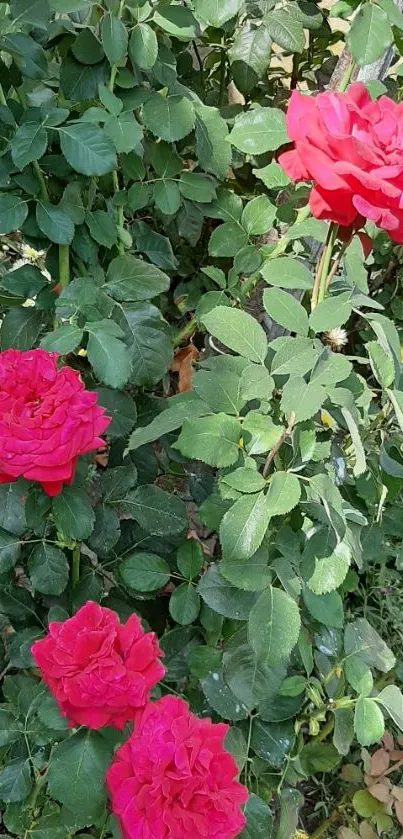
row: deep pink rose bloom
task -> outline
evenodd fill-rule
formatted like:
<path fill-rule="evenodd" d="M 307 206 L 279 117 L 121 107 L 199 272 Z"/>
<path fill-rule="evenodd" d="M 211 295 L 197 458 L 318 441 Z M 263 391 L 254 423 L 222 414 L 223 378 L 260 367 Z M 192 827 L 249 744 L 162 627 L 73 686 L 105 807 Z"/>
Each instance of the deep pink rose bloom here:
<path fill-rule="evenodd" d="M 144 707 L 149 698 L 151 690 L 164 675 L 165 670 L 158 657 L 162 655 L 156 636 L 153 632 L 144 633 L 139 617 L 133 613 L 125 624 L 121 624 L 116 613 L 89 600 L 73 617 L 63 622 L 50 622 L 46 638 L 34 642 L 31 652 L 44 680 L 54 696 L 62 713 L 72 725 L 84 725 L 95 730 L 109 725 L 122 730 L 127 721 L 133 720 L 139 709 Z"/>
<path fill-rule="evenodd" d="M 167 696 L 153 703 L 149 703 L 136 723 L 134 732 L 116 754 L 107 774 L 107 783 L 111 796 L 112 810 L 119 819 L 124 839 L 233 839 L 243 830 L 245 819 L 240 807 L 248 798 L 248 790 L 235 780 L 238 770 L 234 758 L 224 749 L 223 742 L 228 729 L 226 724 L 214 724 L 208 719 L 200 719 L 190 712 L 186 701 L 172 696 Z"/>
<path fill-rule="evenodd" d="M 105 414 L 104 409 L 97 405 L 97 394 L 86 390 L 78 372 L 66 366 L 59 369 L 57 365 L 58 354 L 36 349 L 24 352 L 11 349 L 0 354 L 0 483 L 12 482 L 21 476 L 31 481 L 37 481 L 48 495 L 55 496 L 61 492 L 64 484 L 72 482 L 78 456 L 99 448 L 103 443 L 100 437 L 111 422 Z"/>
<path fill-rule="evenodd" d="M 289 103 L 287 117 L 287 131 L 295 147 L 279 155 L 279 162 L 293 181 L 311 180 L 315 184 L 310 197 L 310 210 L 315 217 L 333 221 L 345 227 L 362 224 L 364 219 L 369 219 L 379 227 L 385 229 L 394 241 L 403 243 L 403 104 L 397 104 L 385 95 L 373 102 L 364 83 L 351 84 L 346 93 L 323 92 L 315 96 L 305 96 L 294 90 Z"/>

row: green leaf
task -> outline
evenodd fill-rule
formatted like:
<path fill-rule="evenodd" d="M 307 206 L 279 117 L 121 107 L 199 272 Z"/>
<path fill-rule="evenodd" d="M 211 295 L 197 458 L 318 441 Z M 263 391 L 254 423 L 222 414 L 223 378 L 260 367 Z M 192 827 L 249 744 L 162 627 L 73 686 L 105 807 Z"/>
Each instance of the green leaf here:
<path fill-rule="evenodd" d="M 395 657 L 390 649 L 377 632 L 369 623 L 365 618 L 359 618 L 352 623 L 347 624 L 345 630 L 344 641 L 345 651 L 347 655 L 357 653 L 371 667 L 375 667 L 382 672 L 387 672 L 393 668 L 395 664 Z"/>
<path fill-rule="evenodd" d="M 264 21 L 257 27 L 250 21 L 246 21 L 237 33 L 229 54 L 233 79 L 238 90 L 245 94 L 250 93 L 265 73 L 270 63 L 271 43 L 270 35 Z"/>
<path fill-rule="evenodd" d="M 335 769 L 340 762 L 340 758 L 334 746 L 329 743 L 316 742 L 313 740 L 305 744 L 300 753 L 300 759 L 302 768 L 306 775 L 313 775 L 320 772 L 329 772 Z"/>
<path fill-rule="evenodd" d="M 134 183 L 130 188 L 127 194 L 127 201 L 128 205 L 132 211 L 142 209 L 150 203 L 152 195 L 152 187 L 147 183 Z"/>
<path fill-rule="evenodd" d="M 35 160 L 39 160 L 45 152 L 47 147 L 47 133 L 41 124 L 30 122 L 22 124 L 18 129 L 11 143 L 11 153 L 12 159 L 16 167 L 21 170 L 31 162 Z"/>
<path fill-rule="evenodd" d="M 129 450 L 136 449 L 148 443 L 153 442 L 160 437 L 173 431 L 180 427 L 186 419 L 199 416 L 208 413 L 208 407 L 200 400 L 194 398 L 194 394 L 187 394 L 182 394 L 180 400 L 174 397 L 173 400 L 168 403 L 168 407 L 157 416 L 152 421 L 148 426 L 136 428 L 131 437 L 128 446 Z"/>
<path fill-rule="evenodd" d="M 109 113 L 113 114 L 117 117 L 121 112 L 123 108 L 123 104 L 122 100 L 115 95 L 105 84 L 101 83 L 98 88 L 99 96 L 101 102 Z"/>
<path fill-rule="evenodd" d="M 265 488 L 266 482 L 262 475 L 259 472 L 252 468 L 240 467 L 233 472 L 223 476 L 220 481 L 220 485 L 224 485 L 243 493 L 255 493 Z"/>
<path fill-rule="evenodd" d="M 117 228 L 115 222 L 109 214 L 110 213 L 100 210 L 95 210 L 95 211 L 87 213 L 86 220 L 91 236 L 97 243 L 110 249 L 117 242 Z"/>
<path fill-rule="evenodd" d="M 354 809 L 358 814 L 364 818 L 372 818 L 378 814 L 384 813 L 385 809 L 385 805 L 379 801 L 366 789 L 361 789 L 354 794 L 352 801 Z"/>
<path fill-rule="evenodd" d="M 85 328 L 89 335 L 87 348 L 88 358 L 98 378 L 105 384 L 115 388 L 121 388 L 127 383 L 131 370 L 131 361 L 128 347 L 119 339 L 123 336 L 122 329 L 113 321 L 102 320 L 95 322 L 87 322 Z"/>
<path fill-rule="evenodd" d="M 252 361 L 263 364 L 267 353 L 267 340 L 264 330 L 256 320 L 246 312 L 235 309 L 219 306 L 203 318 L 203 322 L 208 331 L 216 338 L 232 350 L 242 356 Z"/>
<path fill-rule="evenodd" d="M 344 666 L 344 670 L 347 681 L 356 692 L 363 696 L 367 696 L 372 692 L 373 686 L 373 680 L 372 673 L 368 665 L 357 655 L 349 655 L 345 660 Z"/>
<path fill-rule="evenodd" d="M 150 299 L 168 290 L 170 285 L 170 279 L 168 275 L 155 266 L 135 257 L 130 254 L 126 254 L 114 258 L 108 268 L 105 289 L 109 295 L 120 301 L 141 301 Z"/>
<path fill-rule="evenodd" d="M 403 430 L 403 391 L 395 390 L 387 390 L 387 393 L 392 403 L 397 421 L 402 432 Z"/>
<path fill-rule="evenodd" d="M 75 171 L 88 176 L 102 176 L 112 171 L 117 165 L 116 153 L 113 144 L 102 128 L 95 125 L 83 123 L 76 123 L 67 125 L 59 128 L 61 149 L 67 161 Z"/>
<path fill-rule="evenodd" d="M 274 380 L 270 375 L 266 367 L 250 364 L 242 372 L 240 383 L 240 393 L 243 400 L 248 401 L 256 399 L 270 401 L 274 388 Z"/>
<path fill-rule="evenodd" d="M 252 169 L 253 174 L 263 182 L 268 189 L 281 188 L 286 186 L 289 184 L 290 180 L 280 165 L 275 161 L 273 161 L 265 167 L 258 169 Z"/>
<path fill-rule="evenodd" d="M 126 437 L 132 429 L 136 421 L 137 415 L 136 405 L 133 399 L 125 393 L 117 393 L 116 391 L 105 388 L 97 388 L 99 404 L 103 406 L 106 410 L 108 415 L 112 417 L 112 421 L 107 430 L 107 436 L 110 438 Z"/>
<path fill-rule="evenodd" d="M 124 61 L 127 52 L 128 40 L 128 34 L 125 26 L 120 19 L 109 12 L 103 18 L 101 26 L 101 35 L 103 48 L 108 59 L 111 65 L 120 64 Z"/>
<path fill-rule="evenodd" d="M 36 220 L 39 227 L 43 234 L 52 242 L 62 245 L 66 245 L 71 244 L 74 236 L 74 225 L 67 210 L 60 206 L 56 206 L 47 201 L 42 200 L 37 204 L 36 211 Z"/>
<path fill-rule="evenodd" d="M 178 266 L 178 262 L 173 252 L 169 238 L 158 233 L 147 225 L 145 222 L 137 221 L 133 225 L 132 230 L 138 250 L 146 255 L 149 259 L 153 263 L 163 270 L 175 270 Z"/>
<path fill-rule="evenodd" d="M 0 528 L 0 573 L 2 574 L 14 567 L 17 561 L 20 551 L 20 540 L 2 528 Z"/>
<path fill-rule="evenodd" d="M 30 25 L 43 30 L 47 28 L 47 24 L 50 16 L 50 9 L 47 0 L 12 0 L 10 7 L 11 16 L 15 23 L 17 18 L 19 27 L 26 25 Z"/>
<path fill-rule="evenodd" d="M 156 25 L 174 37 L 181 41 L 188 41 L 196 38 L 199 34 L 199 26 L 191 10 L 186 7 L 171 4 L 158 7 L 154 14 L 153 19 Z"/>
<path fill-rule="evenodd" d="M 124 153 L 128 153 L 139 147 L 143 136 L 143 126 L 138 122 L 133 113 L 129 112 L 125 112 L 118 116 L 111 115 L 105 123 L 104 128 L 106 136 L 111 140 L 116 150 L 119 154 Z"/>
<path fill-rule="evenodd" d="M 290 294 L 280 289 L 273 288 L 264 290 L 263 297 L 264 307 L 272 320 L 291 332 L 304 336 L 308 336 L 309 328 L 308 315 L 302 304 Z"/>
<path fill-rule="evenodd" d="M 53 332 L 50 332 L 41 339 L 40 346 L 49 352 L 57 352 L 62 355 L 66 355 L 74 351 L 81 343 L 83 335 L 83 330 L 72 324 L 68 323 L 64 323 Z"/>
<path fill-rule="evenodd" d="M 275 150 L 289 141 L 286 130 L 284 113 L 276 108 L 256 108 L 240 115 L 236 118 L 234 127 L 229 136 L 230 142 L 238 149 L 247 154 L 256 155 Z"/>
<path fill-rule="evenodd" d="M 342 628 L 344 623 L 343 604 L 341 597 L 336 591 L 321 595 L 315 595 L 309 588 L 304 587 L 302 592 L 305 605 L 311 615 L 314 619 L 327 626 L 338 628 Z"/>
<path fill-rule="evenodd" d="M 58 744 L 53 752 L 50 763 L 48 777 L 48 786 L 51 796 L 71 811 L 80 819 L 84 819 L 85 823 L 92 822 L 100 817 L 106 805 L 106 796 L 104 780 L 106 771 L 110 763 L 112 755 L 112 748 L 109 744 L 107 738 L 96 732 L 79 730 L 67 739 Z"/>
<path fill-rule="evenodd" d="M 61 94 L 67 99 L 74 102 L 86 102 L 90 100 L 98 98 L 99 85 L 107 82 L 107 77 L 108 65 L 106 61 L 102 61 L 95 64 L 84 64 L 74 58 L 74 56 L 69 52 L 62 62 L 60 69 L 60 84 Z M 100 45 L 94 37 L 92 41 L 93 46 L 98 45 L 96 50 L 100 51 Z M 90 113 L 86 112 L 80 124 L 84 124 L 84 120 L 89 119 Z"/>
<path fill-rule="evenodd" d="M 94 529 L 89 541 L 89 547 L 101 558 L 108 558 L 119 539 L 121 534 L 121 530 L 118 516 L 115 510 L 108 507 L 102 504 L 98 504 L 95 508 L 95 520 Z"/>
<path fill-rule="evenodd" d="M 164 588 L 170 579 L 171 573 L 169 566 L 162 558 L 151 553 L 137 551 L 127 556 L 119 566 L 119 575 L 123 582 L 129 589 L 142 592 L 153 592 Z"/>
<path fill-rule="evenodd" d="M 63 592 L 67 585 L 69 577 L 69 565 L 65 555 L 60 549 L 46 543 L 41 543 L 33 548 L 28 563 L 28 571 L 31 583 L 34 589 L 42 594 L 59 596 Z"/>
<path fill-rule="evenodd" d="M 334 714 L 335 724 L 333 738 L 333 743 L 339 754 L 345 756 L 349 753 L 352 742 L 354 738 L 354 714 L 352 708 L 338 708 L 333 712 Z"/>
<path fill-rule="evenodd" d="M 276 207 L 266 196 L 260 195 L 248 202 L 243 211 L 241 219 L 241 224 L 248 233 L 250 235 L 256 236 L 265 233 L 273 226 L 273 222 L 276 214 Z"/>
<path fill-rule="evenodd" d="M 384 733 L 385 725 L 383 715 L 375 700 L 364 697 L 360 697 L 355 707 L 354 724 L 354 729 L 358 742 L 363 746 L 369 746 L 380 741 Z"/>
<path fill-rule="evenodd" d="M 260 270 L 260 272 L 265 280 L 272 286 L 294 290 L 312 290 L 313 284 L 313 278 L 312 274 L 304 264 L 296 259 L 289 257 L 279 257 L 265 262 Z"/>
<path fill-rule="evenodd" d="M 25 500 L 24 495 L 26 490 L 22 488 L 20 482 L 0 486 L 0 526 L 7 531 L 20 537 L 27 528 L 27 524 L 25 516 Z"/>
<path fill-rule="evenodd" d="M 169 142 L 179 140 L 188 135 L 194 127 L 196 116 L 192 102 L 183 96 L 176 94 L 164 97 L 161 93 L 155 92 L 145 101 L 143 112 L 145 125 L 154 135 L 163 139 Z"/>
<path fill-rule="evenodd" d="M 223 517 L 220 528 L 220 536 L 223 554 L 225 560 L 236 558 L 240 560 L 247 560 L 255 554 L 262 542 L 268 527 L 270 519 L 270 514 L 266 496 L 261 492 L 257 494 L 251 494 L 238 499 L 228 512 Z"/>
<path fill-rule="evenodd" d="M 0 340 L 1 350 L 3 351 L 10 348 L 14 348 L 23 351 L 30 349 L 34 346 L 42 326 L 42 321 L 40 313 L 34 308 L 26 308 L 14 307 L 6 312 L 1 325 Z"/>
<path fill-rule="evenodd" d="M 15 32 L 2 37 L 0 49 L 10 52 L 15 63 L 23 76 L 35 80 L 42 79 L 46 76 L 48 68 L 46 54 L 42 46 L 29 36 L 21 32 Z"/>
<path fill-rule="evenodd" d="M 304 802 L 304 800 L 299 790 L 285 787 L 283 787 L 280 796 L 280 819 L 276 839 L 288 839 L 295 834 L 299 819 L 299 812 Z"/>
<path fill-rule="evenodd" d="M 178 441 L 174 445 L 185 457 L 200 460 L 212 466 L 222 468 L 234 464 L 239 457 L 239 442 L 241 434 L 241 428 L 238 420 L 223 413 L 220 413 L 190 420 L 185 420 Z"/>
<path fill-rule="evenodd" d="M 263 836 L 270 837 L 273 823 L 273 816 L 272 811 L 268 804 L 255 794 L 251 793 L 246 804 L 244 812 L 246 819 L 246 825 L 238 839 L 262 839 Z"/>
<path fill-rule="evenodd" d="M 378 695 L 375 699 L 379 703 L 385 708 L 390 716 L 401 731 L 403 731 L 403 696 L 401 690 L 395 685 L 387 685 Z"/>
<path fill-rule="evenodd" d="M 378 0 L 377 5 L 384 9 L 387 14 L 389 21 L 391 26 L 395 26 L 400 29 L 403 29 L 403 15 L 399 8 L 395 5 L 394 0 Z"/>
<path fill-rule="evenodd" d="M 131 381 L 135 384 L 143 386 L 149 386 L 159 381 L 169 368 L 172 358 L 172 341 L 164 327 L 160 313 L 157 309 L 148 305 L 134 304 L 129 308 L 125 307 L 125 315 L 130 333 L 131 339 L 130 351 L 132 363 Z"/>
<path fill-rule="evenodd" d="M 268 558 L 267 551 L 262 545 L 255 554 L 246 561 L 238 558 L 234 556 L 229 559 L 225 558 L 220 563 L 220 572 L 222 576 L 237 588 L 246 591 L 260 592 L 271 582 L 271 572 L 268 566 Z"/>
<path fill-rule="evenodd" d="M 184 583 L 176 588 L 172 594 L 169 601 L 169 610 L 172 618 L 181 625 L 187 625 L 193 623 L 198 617 L 200 609 L 200 596 L 193 585 L 190 583 Z"/>
<path fill-rule="evenodd" d="M 221 370 L 215 368 L 212 370 L 199 370 L 193 375 L 192 380 L 193 389 L 200 398 L 204 402 L 215 412 L 222 412 L 238 416 L 240 411 L 245 404 L 245 400 L 240 397 L 240 375 L 229 367 Z"/>
<path fill-rule="evenodd" d="M 133 28 L 130 39 L 129 51 L 132 62 L 143 70 L 150 70 L 156 63 L 158 55 L 158 43 L 156 35 L 153 29 L 147 23 L 140 23 Z"/>
<path fill-rule="evenodd" d="M 251 411 L 245 418 L 242 428 L 242 435 L 246 450 L 250 456 L 267 452 L 275 446 L 279 441 L 284 430 L 282 426 L 276 425 L 271 418 L 257 412 Z"/>
<path fill-rule="evenodd" d="M 216 182 L 210 176 L 194 172 L 184 172 L 181 175 L 179 182 L 179 188 L 183 197 L 200 203 L 211 203 L 216 196 Z"/>
<path fill-rule="evenodd" d="M 172 181 L 168 181 L 160 180 L 155 183 L 153 189 L 153 198 L 156 205 L 161 212 L 166 215 L 175 215 L 181 204 L 181 196 L 178 184 Z"/>
<path fill-rule="evenodd" d="M 182 160 L 172 145 L 162 141 L 152 143 L 151 158 L 152 165 L 155 170 L 156 174 L 162 178 L 172 178 L 181 173 L 183 164 L 182 165 Z"/>
<path fill-rule="evenodd" d="M 194 0 L 194 5 L 196 16 L 205 23 L 215 28 L 219 28 L 229 20 L 237 15 L 243 4 L 243 0 Z"/>
<path fill-rule="evenodd" d="M 222 655 L 221 651 L 207 646 L 200 646 L 191 650 L 189 657 L 189 668 L 192 675 L 199 679 L 206 677 L 208 674 L 213 672 L 220 667 Z"/>
<path fill-rule="evenodd" d="M 232 161 L 232 152 L 230 144 L 226 141 L 229 134 L 227 124 L 220 114 L 217 108 L 211 107 L 196 103 L 196 126 L 195 130 L 196 144 L 196 152 L 199 163 L 202 168 L 216 175 L 221 179 L 225 178 L 228 169 Z"/>
<path fill-rule="evenodd" d="M 295 474 L 278 471 L 273 474 L 270 481 L 269 490 L 267 496 L 267 503 L 270 516 L 284 515 L 292 510 L 298 504 L 301 494 L 300 482 Z"/>
<path fill-rule="evenodd" d="M 145 531 L 154 535 L 163 536 L 180 533 L 185 529 L 188 520 L 186 507 L 181 499 L 162 490 L 158 487 L 153 485 L 143 485 L 126 496 L 119 505 L 122 515 L 135 519 Z"/>
<path fill-rule="evenodd" d="M 349 44 L 354 59 L 359 66 L 364 66 L 377 60 L 390 45 L 393 41 L 393 33 L 386 12 L 376 4 L 370 3 L 361 7 L 358 13 L 355 17 L 349 35 Z"/>
<path fill-rule="evenodd" d="M 226 617 L 238 620 L 247 620 L 249 616 L 251 609 L 256 602 L 258 596 L 255 592 L 242 591 L 229 583 L 220 573 L 217 565 L 212 563 L 201 579 L 198 588 L 202 600 L 215 612 Z"/>
<path fill-rule="evenodd" d="M 341 412 L 343 416 L 350 434 L 353 447 L 354 447 L 355 457 L 355 462 L 353 468 L 353 474 L 357 477 L 364 473 L 367 468 L 365 451 L 358 427 L 352 414 L 347 408 L 342 407 Z"/>
<path fill-rule="evenodd" d="M 249 645 L 245 644 L 224 654 L 224 678 L 234 694 L 239 698 L 241 702 L 251 710 L 255 708 L 261 700 L 265 698 L 270 690 L 270 679 L 271 673 L 269 668 L 264 664 L 258 662 L 256 655 Z"/>
<path fill-rule="evenodd" d="M 274 768 L 280 768 L 285 762 L 292 749 L 295 739 L 294 727 L 292 722 L 270 723 L 261 721 L 258 717 L 254 717 L 252 731 L 251 746 L 256 755 Z"/>
<path fill-rule="evenodd" d="M 201 545 L 196 540 L 191 538 L 182 543 L 179 547 L 177 553 L 177 563 L 180 573 L 189 580 L 193 579 L 199 575 L 204 565 L 204 554 Z"/>
<path fill-rule="evenodd" d="M 19 196 L 7 193 L 2 193 L 0 196 L 0 234 L 6 234 L 20 229 L 28 214 L 28 203 Z"/>
<path fill-rule="evenodd" d="M 244 719 L 248 716 L 248 710 L 233 693 L 224 680 L 223 674 L 221 669 L 217 669 L 201 680 L 201 686 L 204 694 L 210 706 L 219 716 L 225 720 L 237 721 Z"/>
<path fill-rule="evenodd" d="M 65 486 L 60 494 L 53 499 L 53 513 L 55 525 L 59 532 L 69 539 L 78 540 L 84 540 L 89 537 L 93 529 L 95 519 L 95 515 L 87 495 L 83 491 L 69 486 Z"/>
<path fill-rule="evenodd" d="M 281 404 L 281 409 L 289 420 L 291 413 L 295 413 L 295 422 L 302 422 L 309 419 L 316 414 L 321 407 L 326 397 L 324 388 L 314 382 L 307 382 L 298 376 L 294 378 L 290 378 L 284 386 Z"/>
<path fill-rule="evenodd" d="M 351 556 L 351 552 L 348 546 L 344 543 L 338 543 L 334 549 L 333 553 L 329 556 L 315 559 L 315 568 L 313 573 L 307 581 L 308 586 L 315 594 L 320 595 L 328 593 L 338 588 L 344 580 L 350 566 Z"/>
<path fill-rule="evenodd" d="M 371 341 L 366 344 L 365 347 L 368 353 L 373 374 L 383 389 L 390 387 L 393 384 L 395 376 L 395 371 L 393 359 L 383 348 L 377 341 Z"/>
<path fill-rule="evenodd" d="M 104 50 L 100 42 L 93 32 L 90 28 L 82 28 L 73 43 L 71 49 L 73 55 L 79 62 L 85 65 L 96 65 L 104 59 Z"/>
<path fill-rule="evenodd" d="M 216 257 L 229 257 L 233 256 L 242 248 L 247 244 L 248 236 L 245 230 L 236 222 L 226 222 L 214 229 L 209 241 L 209 255 Z"/>
<path fill-rule="evenodd" d="M 270 586 L 260 595 L 259 599 L 251 611 L 249 619 L 248 630 L 249 641 L 259 659 L 270 665 L 275 665 L 288 658 L 297 643 L 301 626 L 301 621 L 298 607 L 293 599 L 281 589 Z"/>
<path fill-rule="evenodd" d="M 2 800 L 6 802 L 20 802 L 25 800 L 28 796 L 32 788 L 32 784 L 30 764 L 28 758 L 17 758 L 10 758 L 4 767 L 0 772 L 0 795 Z"/>
<path fill-rule="evenodd" d="M 284 9 L 279 9 L 271 12 L 265 19 L 265 23 L 269 34 L 273 41 L 287 51 L 292 53 L 299 52 L 303 52 L 305 45 L 305 37 L 302 24 L 294 14 Z"/>
<path fill-rule="evenodd" d="M 352 301 L 350 292 L 345 292 L 333 297 L 328 297 L 319 304 L 310 315 L 309 322 L 310 328 L 317 332 L 327 331 L 343 325 L 349 319 L 352 309 Z"/>

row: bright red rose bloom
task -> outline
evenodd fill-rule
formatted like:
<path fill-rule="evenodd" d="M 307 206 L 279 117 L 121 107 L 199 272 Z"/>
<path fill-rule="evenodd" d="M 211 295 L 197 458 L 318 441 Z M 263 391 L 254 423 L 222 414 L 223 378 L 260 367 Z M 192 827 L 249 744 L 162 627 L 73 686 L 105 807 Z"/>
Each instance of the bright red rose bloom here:
<path fill-rule="evenodd" d="M 63 715 L 67 717 L 71 725 L 84 725 L 95 730 L 109 725 L 122 730 L 126 722 L 134 719 L 140 708 L 144 707 L 149 698 L 151 690 L 164 675 L 165 670 L 158 657 L 162 655 L 154 632 L 144 633 L 139 617 L 133 613 L 125 624 L 120 624 L 118 616 L 112 611 L 93 602 L 89 601 L 71 618 L 63 622 L 50 622 L 48 636 L 33 643 L 32 654 L 44 681 L 54 696 Z"/>
<path fill-rule="evenodd" d="M 107 783 L 111 796 L 112 810 L 119 819 L 124 839 L 233 839 L 243 830 L 245 819 L 240 807 L 248 798 L 248 790 L 235 780 L 238 771 L 234 758 L 224 749 L 223 742 L 228 729 L 226 724 L 214 724 L 208 719 L 200 719 L 191 713 L 186 702 L 176 697 L 167 696 L 153 703 L 149 703 L 136 723 L 134 732 L 127 741 L 117 752 L 107 774 Z"/>
<path fill-rule="evenodd" d="M 46 493 L 51 496 L 59 494 L 64 484 L 72 482 L 78 456 L 99 448 L 103 443 L 100 437 L 111 421 L 97 404 L 97 394 L 86 390 L 78 372 L 68 367 L 57 368 L 58 354 L 38 349 L 23 352 L 11 349 L 0 354 L 0 483 L 12 482 L 20 477 L 39 482 Z"/>
<path fill-rule="evenodd" d="M 364 218 L 372 221 L 379 227 L 385 229 L 394 241 L 403 243 L 403 104 L 397 104 L 385 95 L 373 102 L 364 83 L 351 84 L 346 93 L 323 92 L 315 96 L 305 96 L 294 90 L 289 103 L 287 117 L 287 131 L 295 146 L 279 156 L 279 162 L 293 181 L 311 180 L 315 184 L 310 197 L 310 210 L 315 217 L 333 221 L 346 227 L 363 223 Z"/>

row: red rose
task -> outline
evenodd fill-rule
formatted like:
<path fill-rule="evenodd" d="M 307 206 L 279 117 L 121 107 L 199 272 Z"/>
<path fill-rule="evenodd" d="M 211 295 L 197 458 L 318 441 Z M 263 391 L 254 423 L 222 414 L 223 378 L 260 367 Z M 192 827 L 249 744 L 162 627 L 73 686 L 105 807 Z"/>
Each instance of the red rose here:
<path fill-rule="evenodd" d="M 107 774 L 107 784 L 111 795 L 112 809 L 119 819 L 124 839 L 233 839 L 243 830 L 245 819 L 240 807 L 248 798 L 248 790 L 235 780 L 238 770 L 234 758 L 224 749 L 223 742 L 229 726 L 222 724 L 215 725 L 208 719 L 200 719 L 191 713 L 186 702 L 176 697 L 166 696 L 154 703 L 149 703 L 136 724 L 134 732 L 116 754 Z"/>
<path fill-rule="evenodd" d="M 32 654 L 46 684 L 54 696 L 62 712 L 69 720 L 70 724 L 84 725 L 95 730 L 108 725 L 121 729 L 148 701 L 151 690 L 166 672 L 158 657 L 162 655 L 154 632 L 144 633 L 140 620 L 135 614 L 131 615 L 125 624 L 120 624 L 118 617 L 113 611 L 89 601 L 71 618 L 63 622 L 50 622 L 48 636 L 32 644 Z"/>
<path fill-rule="evenodd" d="M 364 83 L 355 83 L 344 93 L 325 92 L 314 96 L 305 96 L 294 90 L 289 103 L 287 117 L 287 130 L 295 148 L 280 155 L 279 162 L 293 181 L 309 180 L 315 182 L 310 198 L 310 210 L 315 217 L 330 220 L 347 227 L 370 219 L 379 227 L 385 229 L 394 241 L 403 243 L 403 104 L 398 105 L 385 95 L 376 101 L 372 100 Z"/>
<path fill-rule="evenodd" d="M 103 443 L 100 437 L 111 421 L 97 404 L 97 393 L 86 391 L 79 374 L 68 367 L 57 368 L 58 354 L 38 349 L 22 352 L 10 349 L 0 354 L 0 483 L 11 482 L 22 476 L 28 480 L 37 481 L 48 495 L 53 496 L 61 492 L 64 484 L 72 482 L 78 456 L 99 448 Z"/>

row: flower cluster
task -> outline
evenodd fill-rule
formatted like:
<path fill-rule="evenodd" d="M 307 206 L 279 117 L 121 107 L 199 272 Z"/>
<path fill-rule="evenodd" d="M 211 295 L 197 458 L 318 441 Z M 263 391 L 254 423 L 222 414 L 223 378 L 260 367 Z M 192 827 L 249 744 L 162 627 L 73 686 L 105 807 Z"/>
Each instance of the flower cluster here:
<path fill-rule="evenodd" d="M 0 483 L 12 482 L 21 477 L 38 482 L 49 496 L 55 496 L 61 492 L 64 484 L 73 482 L 77 457 L 95 450 L 104 444 L 101 437 L 111 422 L 101 407 L 97 405 L 97 394 L 86 390 L 78 372 L 66 366 L 59 368 L 57 364 L 58 354 L 36 349 L 25 352 L 10 349 L 0 354 Z"/>
<path fill-rule="evenodd" d="M 294 147 L 279 155 L 279 162 L 293 181 L 309 180 L 314 184 L 309 201 L 311 212 L 315 217 L 332 221 L 344 227 L 360 227 L 367 218 L 388 232 L 393 241 L 403 242 L 403 171 L 402 157 L 403 137 L 403 104 L 397 104 L 386 95 L 374 101 L 363 83 L 351 84 L 346 93 L 324 92 L 312 97 L 293 91 L 287 111 L 287 130 Z"/>
<path fill-rule="evenodd" d="M 107 774 L 107 785 L 110 791 L 112 810 L 119 819 L 124 839 L 234 839 L 243 829 L 246 820 L 240 808 L 248 796 L 247 790 L 236 779 L 238 771 L 234 758 L 224 749 L 223 741 L 228 728 L 225 724 L 214 725 L 209 719 L 201 720 L 191 713 L 185 701 L 169 696 L 150 703 L 151 690 L 166 672 L 159 658 L 162 654 L 154 632 L 144 633 L 139 618 L 134 614 L 122 625 L 114 611 L 88 601 L 73 617 L 63 622 L 50 622 L 47 636 L 33 644 L 32 654 L 45 682 L 52 692 L 61 710 L 71 723 L 96 729 L 108 725 L 121 729 L 129 720 L 134 722 L 134 731 L 117 753 Z"/>

